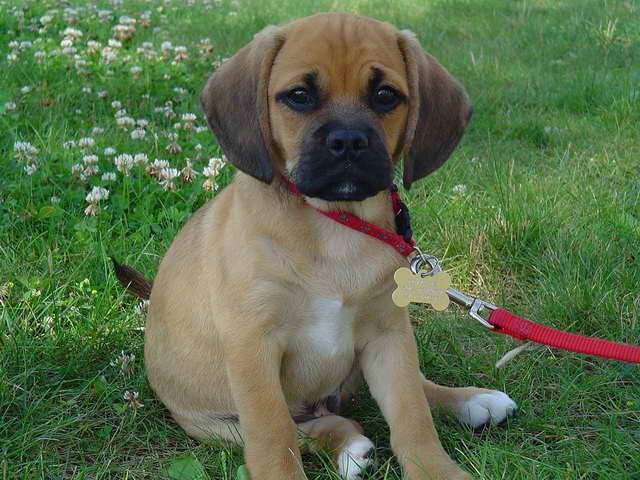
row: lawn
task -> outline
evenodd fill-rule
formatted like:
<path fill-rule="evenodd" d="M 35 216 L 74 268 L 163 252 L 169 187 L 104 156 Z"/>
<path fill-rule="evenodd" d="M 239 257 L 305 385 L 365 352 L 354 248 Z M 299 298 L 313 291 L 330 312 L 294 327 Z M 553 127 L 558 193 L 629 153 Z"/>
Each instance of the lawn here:
<path fill-rule="evenodd" d="M 575 0 L 292 1 L 192 0 L 86 2 L 49 0 L 0 0 L 0 472 L 0 479 L 235 479 L 242 452 L 190 440 L 177 426 L 150 390 L 143 370 L 143 308 L 119 286 L 110 268 L 109 255 L 152 276 L 168 245 L 191 214 L 232 180 L 233 173 L 203 118 L 198 99 L 208 73 L 263 27 L 321 11 L 348 11 L 370 15 L 416 32 L 424 46 L 464 84 L 476 106 L 474 119 L 460 147 L 444 167 L 402 194 L 411 208 L 416 236 L 423 250 L 442 258 L 457 288 L 492 301 L 534 321 L 588 335 L 640 344 L 640 5 L 637 1 Z M 546 349 L 525 352 L 497 370 L 495 362 L 518 343 L 491 333 L 452 307 L 444 314 L 417 307 L 412 310 L 423 370 L 429 379 L 448 385 L 474 385 L 505 390 L 520 404 L 519 415 L 505 426 L 474 432 L 439 414 L 435 419 L 446 450 L 470 472 L 483 479 L 640 479 L 640 367 Z M 401 476 L 388 448 L 388 429 L 365 389 L 350 410 L 377 446 L 377 464 L 366 478 L 396 480 Z M 323 454 L 305 455 L 308 479 L 337 479 Z M 204 467 L 198 471 L 179 471 L 183 465 Z"/>

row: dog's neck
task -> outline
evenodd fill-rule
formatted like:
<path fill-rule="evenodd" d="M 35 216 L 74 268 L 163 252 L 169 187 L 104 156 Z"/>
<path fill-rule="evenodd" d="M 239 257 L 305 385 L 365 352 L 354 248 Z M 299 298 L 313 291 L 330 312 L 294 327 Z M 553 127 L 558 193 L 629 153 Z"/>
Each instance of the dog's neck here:
<path fill-rule="evenodd" d="M 354 202 L 333 201 L 331 202 L 316 198 L 304 197 L 307 203 L 313 207 L 325 211 L 344 211 L 352 214 L 367 222 L 371 223 L 384 228 L 389 226 L 387 224 L 392 215 L 391 199 L 389 190 L 384 190 L 373 196 L 362 201 Z"/>
<path fill-rule="evenodd" d="M 395 219 L 393 214 L 390 191 L 385 189 L 377 194 L 362 201 L 355 202 L 332 202 L 304 196 L 298 197 L 291 191 L 283 179 L 276 175 L 271 184 L 266 184 L 238 170 L 233 183 L 248 195 L 256 189 L 262 189 L 266 199 L 271 195 L 281 200 L 277 201 L 283 206 L 295 206 L 300 207 L 300 197 L 307 203 L 306 208 L 314 208 L 326 211 L 344 211 L 352 214 L 367 222 L 385 229 L 395 231 Z"/>

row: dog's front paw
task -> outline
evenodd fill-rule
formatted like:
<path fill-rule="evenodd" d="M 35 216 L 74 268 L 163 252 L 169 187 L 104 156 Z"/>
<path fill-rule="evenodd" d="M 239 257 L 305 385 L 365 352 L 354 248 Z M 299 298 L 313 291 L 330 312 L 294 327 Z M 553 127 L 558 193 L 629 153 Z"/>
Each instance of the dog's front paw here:
<path fill-rule="evenodd" d="M 486 391 L 486 393 L 481 393 L 474 395 L 459 405 L 455 410 L 460 421 L 475 428 L 488 424 L 497 425 L 501 423 L 516 413 L 517 409 L 517 405 L 509 396 L 502 392 L 498 391 Z"/>
<path fill-rule="evenodd" d="M 343 448 L 337 458 L 337 463 L 339 472 L 342 477 L 347 480 L 354 480 L 363 478 L 363 472 L 373 461 L 374 445 L 366 436 L 360 435 L 347 443 Z"/>

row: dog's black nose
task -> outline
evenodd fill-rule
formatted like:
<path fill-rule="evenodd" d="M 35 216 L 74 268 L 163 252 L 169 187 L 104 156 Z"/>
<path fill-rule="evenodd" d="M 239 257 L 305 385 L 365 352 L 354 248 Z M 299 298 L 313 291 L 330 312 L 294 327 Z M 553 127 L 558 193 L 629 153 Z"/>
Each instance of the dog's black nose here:
<path fill-rule="evenodd" d="M 366 134 L 359 130 L 338 129 L 330 132 L 326 139 L 326 146 L 334 156 L 339 157 L 348 154 L 358 155 L 362 151 L 367 149 L 369 143 Z"/>

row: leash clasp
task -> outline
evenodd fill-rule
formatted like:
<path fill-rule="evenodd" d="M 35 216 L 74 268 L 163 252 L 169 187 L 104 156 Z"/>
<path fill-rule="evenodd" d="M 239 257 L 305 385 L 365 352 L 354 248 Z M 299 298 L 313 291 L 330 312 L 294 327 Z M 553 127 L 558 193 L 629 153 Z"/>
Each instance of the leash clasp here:
<path fill-rule="evenodd" d="M 481 315 L 487 310 L 492 311 L 497 310 L 497 306 L 478 298 L 471 297 L 455 289 L 449 287 L 446 292 L 450 300 L 468 310 L 468 315 L 480 323 L 485 327 L 489 329 L 496 328 L 485 318 Z M 426 273 L 431 276 L 443 270 L 438 259 L 431 255 L 424 254 L 416 247 L 419 253 L 410 260 L 410 270 L 416 275 L 420 275 L 424 273 L 420 271 L 424 266 L 428 265 L 432 270 Z"/>
<path fill-rule="evenodd" d="M 478 298 L 471 297 L 459 291 L 449 287 L 447 293 L 450 299 L 454 302 L 468 310 L 468 315 L 479 322 L 488 329 L 494 329 L 494 326 L 490 323 L 481 314 L 486 310 L 494 311 L 498 308 L 494 305 Z"/>

